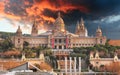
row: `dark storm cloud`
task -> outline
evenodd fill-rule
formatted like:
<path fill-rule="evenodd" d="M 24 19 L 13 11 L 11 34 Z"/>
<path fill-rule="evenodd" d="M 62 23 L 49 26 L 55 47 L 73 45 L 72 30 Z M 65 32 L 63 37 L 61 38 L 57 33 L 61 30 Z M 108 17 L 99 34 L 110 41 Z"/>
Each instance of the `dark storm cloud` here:
<path fill-rule="evenodd" d="M 93 1 L 93 2 L 90 7 L 89 9 L 91 10 L 91 14 L 97 18 L 94 19 L 96 19 L 99 18 L 97 19 L 108 16 L 115 14 L 118 14 L 120 7 L 119 9 L 120 5 L 120 0 L 97 0 Z"/>
<path fill-rule="evenodd" d="M 57 8 L 59 8 L 59 7 L 67 5 L 74 6 L 77 8 L 75 9 L 68 10 L 71 12 L 74 12 L 74 10 L 80 10 L 77 12 L 81 13 L 82 12 L 86 14 L 88 14 L 94 16 L 92 17 L 96 19 L 99 18 L 99 17 L 108 16 L 114 14 L 116 11 L 116 13 L 120 10 L 116 9 L 116 8 L 120 6 L 120 0 L 9 0 L 9 1 L 5 6 L 5 10 L 7 13 L 11 13 L 10 12 L 16 15 L 26 15 L 26 11 L 25 9 L 29 7 L 31 7 L 36 3 L 41 3 L 46 1 L 51 5 Z M 47 5 L 46 3 L 46 7 L 44 11 L 46 11 L 46 9 L 51 10 L 52 12 L 56 12 L 52 10 L 48 8 L 47 9 Z M 84 7 L 83 9 L 78 7 L 82 6 Z M 27 2 L 28 2 L 28 4 L 24 4 Z M 48 16 L 52 16 L 50 15 L 52 14 L 48 15 Z M 60 11 L 62 11 L 61 9 Z M 96 18 L 95 17 L 96 17 L 98 17 Z"/>
<path fill-rule="evenodd" d="M 21 16 L 26 14 L 26 12 L 24 6 L 25 6 L 23 0 L 10 0 L 5 6 L 5 13 L 15 14 L 16 15 Z"/>
<path fill-rule="evenodd" d="M 45 10 L 44 8 L 43 15 L 56 18 L 57 16 L 56 17 L 57 13 L 53 11 L 46 8 Z"/>

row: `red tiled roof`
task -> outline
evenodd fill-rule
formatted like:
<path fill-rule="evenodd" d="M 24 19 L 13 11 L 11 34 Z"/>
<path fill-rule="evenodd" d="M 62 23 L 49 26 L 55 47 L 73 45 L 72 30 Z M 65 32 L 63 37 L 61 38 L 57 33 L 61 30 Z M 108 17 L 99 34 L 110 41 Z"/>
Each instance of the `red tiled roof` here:
<path fill-rule="evenodd" d="M 120 40 L 110 40 L 108 43 L 111 45 L 116 46 L 120 46 Z"/>
<path fill-rule="evenodd" d="M 35 66 L 41 70 L 51 71 L 52 69 L 52 68 L 49 64 L 45 62 L 41 62 L 40 64 L 34 64 L 34 66 Z M 29 66 L 30 69 L 34 69 L 34 67 L 30 65 Z"/>
<path fill-rule="evenodd" d="M 51 71 L 52 69 L 52 67 L 48 64 L 44 62 L 40 64 L 40 69 L 43 70 Z"/>
<path fill-rule="evenodd" d="M 12 69 L 10 68 L 14 68 L 21 65 L 27 63 L 24 61 L 0 61 L 0 69 L 7 70 Z"/>

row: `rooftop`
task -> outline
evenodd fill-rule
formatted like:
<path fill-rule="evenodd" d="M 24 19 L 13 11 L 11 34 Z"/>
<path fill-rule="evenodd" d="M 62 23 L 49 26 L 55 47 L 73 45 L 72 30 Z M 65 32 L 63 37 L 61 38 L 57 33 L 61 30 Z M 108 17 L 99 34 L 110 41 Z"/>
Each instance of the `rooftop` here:
<path fill-rule="evenodd" d="M 22 65 L 26 63 L 25 61 L 15 61 L 11 60 L 7 61 L 0 60 L 0 70 L 8 70 L 16 67 Z"/>
<path fill-rule="evenodd" d="M 120 46 L 120 40 L 110 40 L 109 43 L 110 45 L 115 46 Z"/>

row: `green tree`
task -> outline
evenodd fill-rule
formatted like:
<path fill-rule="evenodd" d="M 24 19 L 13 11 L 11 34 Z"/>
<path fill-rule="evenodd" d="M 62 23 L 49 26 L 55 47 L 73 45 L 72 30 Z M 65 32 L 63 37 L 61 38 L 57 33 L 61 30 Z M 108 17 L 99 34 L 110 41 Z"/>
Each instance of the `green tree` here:
<path fill-rule="evenodd" d="M 58 67 L 57 61 L 56 57 L 51 55 L 50 57 L 49 55 L 50 60 L 49 64 L 55 69 L 59 68 Z"/>
<path fill-rule="evenodd" d="M 77 53 L 72 53 L 71 52 L 70 57 L 82 57 L 80 58 L 85 59 L 86 55 L 87 54 Z"/>
<path fill-rule="evenodd" d="M 34 48 L 36 52 L 37 56 L 39 56 L 40 52 L 44 52 L 45 56 L 51 56 L 52 54 L 51 48 L 40 46 L 36 47 L 38 48 Z"/>
<path fill-rule="evenodd" d="M 101 45 L 97 44 L 94 46 L 96 49 L 97 50 L 101 50 Z"/>
<path fill-rule="evenodd" d="M 86 53 L 86 48 L 84 47 L 74 47 L 73 50 L 74 53 Z"/>
<path fill-rule="evenodd" d="M 86 53 L 88 56 L 91 51 L 96 51 L 96 47 L 86 47 L 87 53 Z"/>
<path fill-rule="evenodd" d="M 2 50 L 5 51 L 14 47 L 14 46 L 10 37 L 6 38 L 1 44 L 2 45 L 0 45 Z"/>
<path fill-rule="evenodd" d="M 25 41 L 24 40 L 23 45 L 24 48 L 29 46 L 29 42 Z"/>
<path fill-rule="evenodd" d="M 45 51 L 44 49 L 45 56 L 51 56 L 53 54 L 51 50 L 52 49 L 46 49 Z"/>
<path fill-rule="evenodd" d="M 31 57 L 35 57 L 34 54 L 34 53 L 30 48 L 28 49 L 27 47 L 25 50 L 24 48 L 24 52 L 26 56 L 26 57 L 30 58 Z"/>

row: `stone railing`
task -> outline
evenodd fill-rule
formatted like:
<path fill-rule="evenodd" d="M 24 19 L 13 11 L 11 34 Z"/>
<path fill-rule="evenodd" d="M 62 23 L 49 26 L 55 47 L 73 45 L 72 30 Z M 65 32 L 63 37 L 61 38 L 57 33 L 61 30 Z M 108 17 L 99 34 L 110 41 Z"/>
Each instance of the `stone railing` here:
<path fill-rule="evenodd" d="M 52 49 L 52 51 L 64 51 L 69 52 L 74 50 L 72 49 Z"/>

